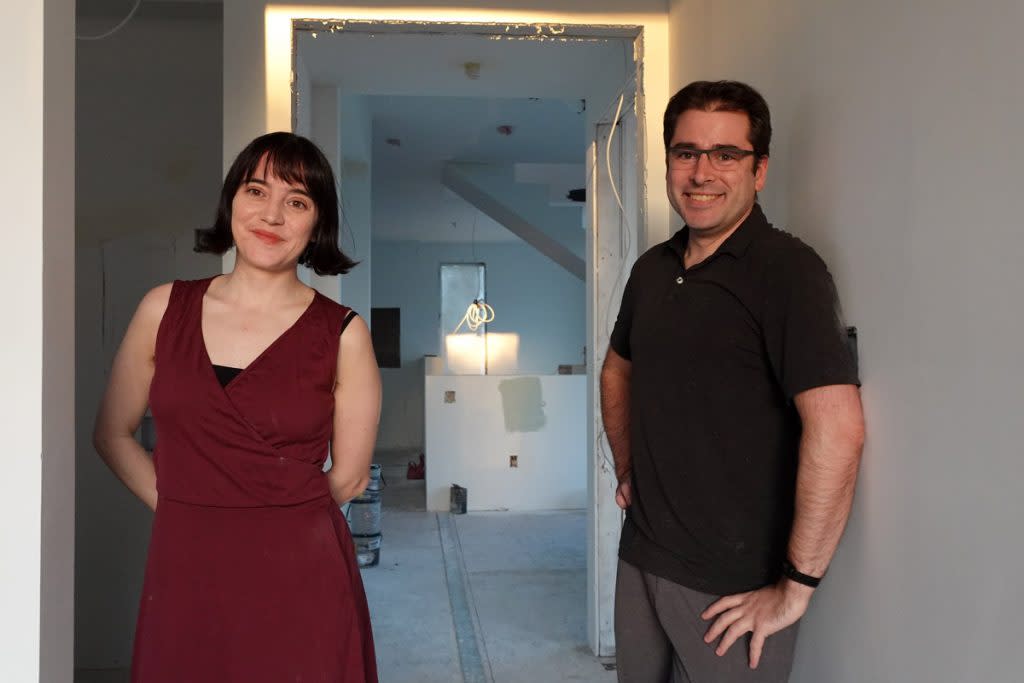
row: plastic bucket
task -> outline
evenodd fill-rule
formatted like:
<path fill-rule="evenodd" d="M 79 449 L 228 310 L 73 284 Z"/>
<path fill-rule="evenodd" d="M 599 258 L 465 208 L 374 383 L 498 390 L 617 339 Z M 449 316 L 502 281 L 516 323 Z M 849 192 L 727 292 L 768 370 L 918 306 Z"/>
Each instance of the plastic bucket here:
<path fill-rule="evenodd" d="M 381 493 L 382 489 L 381 466 L 373 463 L 370 467 L 370 481 L 363 493 L 350 502 L 346 516 L 354 542 L 357 560 L 360 567 L 374 566 L 378 565 L 382 539 L 381 526 Z"/>

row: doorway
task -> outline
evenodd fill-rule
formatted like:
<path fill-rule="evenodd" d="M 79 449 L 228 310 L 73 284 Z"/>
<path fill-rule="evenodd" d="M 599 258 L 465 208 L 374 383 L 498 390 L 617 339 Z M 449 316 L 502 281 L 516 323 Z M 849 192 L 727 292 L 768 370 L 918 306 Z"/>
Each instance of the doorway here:
<path fill-rule="evenodd" d="M 350 20 L 340 19 L 292 20 L 292 128 L 325 145 L 340 178 L 343 201 L 356 207 L 345 246 L 365 249 L 366 282 L 321 282 L 317 287 L 352 306 L 353 297 L 364 297 L 366 311 L 373 305 L 374 239 L 373 209 L 359 208 L 360 194 L 368 190 L 377 205 L 380 190 L 372 145 L 382 145 L 369 99 L 390 98 L 392 107 L 414 106 L 430 111 L 422 97 L 475 98 L 493 103 L 503 100 L 578 102 L 582 128 L 578 158 L 582 193 L 579 255 L 583 284 L 580 316 L 584 321 L 579 357 L 563 365 L 580 367 L 586 373 L 584 434 L 578 436 L 585 445 L 584 503 L 586 516 L 587 631 L 591 650 L 602 657 L 614 654 L 612 613 L 615 561 L 621 514 L 614 502 L 614 472 L 600 426 L 597 376 L 628 268 L 644 245 L 645 221 L 643 94 L 638 75 L 642 67 L 643 33 L 640 26 L 449 23 Z M 426 432 L 422 393 L 422 369 L 384 389 L 393 396 L 405 396 L 419 385 L 420 397 L 384 412 L 409 417 L 403 431 L 415 435 Z M 532 248 L 552 260 L 557 243 L 546 254 L 540 238 Z M 397 135 L 383 142 L 395 148 L 410 144 Z M 509 225 L 492 219 L 487 227 L 499 233 Z M 481 221 L 452 221 L 456 230 Z M 409 196 L 396 192 L 393 201 L 402 202 Z"/>

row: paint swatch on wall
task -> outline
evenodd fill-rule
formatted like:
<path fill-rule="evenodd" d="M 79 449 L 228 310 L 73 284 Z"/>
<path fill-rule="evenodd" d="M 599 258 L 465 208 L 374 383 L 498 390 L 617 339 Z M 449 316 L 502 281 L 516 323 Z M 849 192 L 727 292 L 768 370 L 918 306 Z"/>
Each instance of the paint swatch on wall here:
<path fill-rule="evenodd" d="M 546 424 L 542 387 L 539 377 L 520 377 L 501 381 L 498 387 L 502 397 L 502 405 L 506 432 L 533 432 L 540 431 Z"/>

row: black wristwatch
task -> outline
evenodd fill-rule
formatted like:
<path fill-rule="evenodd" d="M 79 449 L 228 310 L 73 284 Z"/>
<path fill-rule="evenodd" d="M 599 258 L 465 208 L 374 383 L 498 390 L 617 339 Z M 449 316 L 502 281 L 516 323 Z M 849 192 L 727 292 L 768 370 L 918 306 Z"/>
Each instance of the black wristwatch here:
<path fill-rule="evenodd" d="M 796 569 L 792 563 L 786 558 L 782 564 L 782 575 L 795 582 L 815 589 L 819 584 L 822 577 L 814 577 L 803 573 Z"/>

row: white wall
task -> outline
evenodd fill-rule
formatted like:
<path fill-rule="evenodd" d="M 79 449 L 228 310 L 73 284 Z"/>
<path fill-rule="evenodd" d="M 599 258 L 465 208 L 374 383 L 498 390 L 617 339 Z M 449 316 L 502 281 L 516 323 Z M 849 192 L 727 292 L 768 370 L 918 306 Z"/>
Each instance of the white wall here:
<path fill-rule="evenodd" d="M 843 543 L 802 627 L 793 680 L 842 682 L 927 681 L 944 682 L 1021 680 L 1016 643 L 1023 631 L 1024 557 L 1019 526 L 1024 513 L 1019 344 L 1024 328 L 1020 313 L 1024 286 L 1018 262 L 1024 250 L 1018 203 L 1020 166 L 1024 153 L 1022 84 L 1024 5 L 1014 0 L 824 3 L 809 0 L 780 0 L 768 3 L 675 0 L 671 2 L 672 83 L 676 88 L 696 78 L 736 78 L 755 84 L 771 103 L 776 131 L 764 203 L 769 216 L 816 246 L 834 272 L 849 323 L 859 327 L 868 439 L 854 512 Z"/>
<path fill-rule="evenodd" d="M 339 246 L 349 257 L 358 262 L 358 266 L 344 276 L 318 276 L 312 270 L 300 269 L 300 277 L 307 278 L 310 284 L 333 300 L 338 301 L 363 314 L 369 324 L 371 269 L 371 164 L 372 123 L 365 97 L 343 95 L 341 89 L 332 85 L 314 85 L 300 56 L 296 56 L 295 82 L 297 107 L 295 133 L 307 136 L 321 148 L 332 167 L 337 185 L 340 223 Z"/>
<path fill-rule="evenodd" d="M 468 488 L 467 510 L 511 510 L 509 511 L 583 508 L 587 502 L 586 469 L 586 441 L 582 438 L 586 425 L 586 376 L 520 376 L 516 377 L 429 375 L 425 376 L 426 413 L 426 493 L 428 510 L 448 510 L 452 483 Z M 445 403 L 445 391 L 455 391 L 455 402 Z M 518 455 L 518 466 L 512 469 L 509 464 L 510 455 Z"/>
<path fill-rule="evenodd" d="M 11 132 L 4 148 L 8 162 L 0 170 L 0 184 L 11 190 L 11 197 L 0 221 L 7 256 L 0 274 L 8 324 L 0 357 L 4 388 L 0 398 L 0 432 L 4 445 L 4 475 L 0 480 L 0 644 L 0 681 L 69 680 L 71 675 L 74 524 L 72 514 L 74 495 L 74 404 L 67 387 L 74 379 L 74 350 L 72 298 L 74 273 L 73 252 L 73 100 L 74 96 L 73 3 L 63 0 L 0 4 L 0 25 L 6 29 L 0 48 L 0 127 Z"/>
<path fill-rule="evenodd" d="M 382 448 L 403 448 L 422 449 L 424 428 L 422 369 L 418 362 L 423 355 L 439 355 L 440 264 L 447 262 L 486 262 L 486 298 L 496 311 L 496 320 L 487 326 L 489 332 L 500 333 L 511 332 L 519 335 L 518 372 L 534 374 L 555 374 L 559 364 L 582 363 L 582 349 L 584 342 L 584 284 L 525 244 L 447 244 L 404 242 L 374 242 L 373 307 L 401 307 L 401 340 L 402 368 L 382 369 L 384 400 L 378 446 Z"/>
<path fill-rule="evenodd" d="M 342 279 L 342 302 L 364 316 L 368 325 L 370 321 L 372 271 L 372 123 L 366 96 L 340 95 L 341 154 L 342 160 L 341 174 L 342 218 L 341 247 L 346 254 L 361 263 Z"/>
<path fill-rule="evenodd" d="M 78 202 L 75 225 L 76 256 L 75 304 L 76 367 L 77 519 L 75 664 L 82 669 L 128 666 L 152 516 L 120 483 L 96 455 L 91 443 L 92 425 L 114 353 L 139 300 L 148 289 L 165 281 L 209 276 L 221 270 L 218 257 L 193 253 L 193 228 L 212 225 L 221 183 L 221 20 L 215 15 L 190 13 L 182 17 L 140 14 L 114 36 L 98 42 L 78 42 L 77 154 Z"/>
<path fill-rule="evenodd" d="M 300 135 L 307 136 L 320 148 L 331 167 L 334 174 L 337 192 L 340 187 L 340 170 L 341 164 L 339 131 L 339 96 L 336 87 L 312 87 L 302 61 L 296 58 L 296 99 L 297 103 L 295 132 Z M 338 275 L 317 275 L 314 270 L 304 266 L 299 266 L 299 279 L 318 290 L 333 301 L 341 301 L 341 281 Z M 309 131 L 302 128 L 308 125 Z"/>

